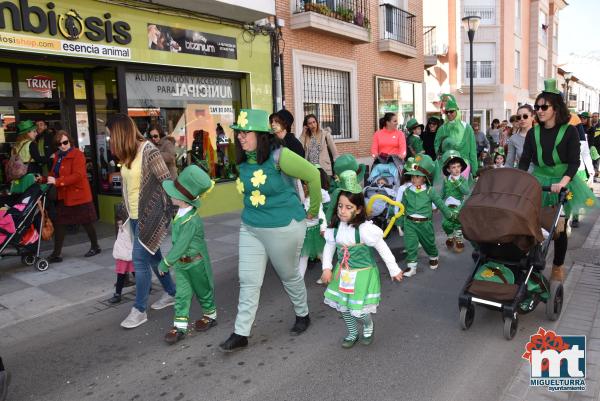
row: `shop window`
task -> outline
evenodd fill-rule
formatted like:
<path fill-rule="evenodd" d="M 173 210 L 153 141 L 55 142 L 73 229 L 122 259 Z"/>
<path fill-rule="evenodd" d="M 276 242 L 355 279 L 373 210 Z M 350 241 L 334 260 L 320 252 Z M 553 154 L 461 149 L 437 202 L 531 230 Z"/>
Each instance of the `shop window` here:
<path fill-rule="evenodd" d="M 342 71 L 305 65 L 303 67 L 303 107 L 304 115 L 311 114 L 316 115 L 319 122 L 320 127 L 330 129 L 333 137 L 337 139 L 346 139 L 351 138 L 351 118 L 350 111 L 351 107 L 350 98 L 350 73 L 346 71 Z"/>
<path fill-rule="evenodd" d="M 12 81 L 11 72 L 10 68 L 6 67 L 2 67 L 0 70 L 0 97 L 13 97 Z"/>
<path fill-rule="evenodd" d="M 96 119 L 96 160 L 98 168 L 97 172 L 99 179 L 99 192 L 107 194 L 121 194 L 120 166 L 110 151 L 109 138 L 106 128 L 106 123 L 110 117 L 119 112 L 118 96 L 117 92 L 116 75 L 114 69 L 107 69 L 93 72 L 93 81 L 94 103 Z M 84 111 L 83 108 L 78 108 L 78 140 L 80 133 L 80 128 L 83 132 L 85 123 L 83 115 Z M 84 153 L 87 155 L 92 153 L 91 148 L 84 146 Z M 88 174 L 90 174 L 90 168 L 92 168 L 92 161 L 88 159 Z"/>
<path fill-rule="evenodd" d="M 377 125 L 379 120 L 384 114 L 389 112 L 397 114 L 399 123 L 402 127 L 409 119 L 414 117 L 418 119 L 423 115 L 422 102 L 422 84 L 413 83 L 392 79 L 377 77 L 376 80 L 377 96 Z"/>
<path fill-rule="evenodd" d="M 159 127 L 175 142 L 177 166 L 179 171 L 189 164 L 199 165 L 217 181 L 237 178 L 237 170 L 235 162 L 234 132 L 228 127 L 234 123 L 235 112 L 240 106 L 240 81 L 236 79 L 201 76 L 189 74 L 143 72 L 127 72 L 126 77 L 126 90 L 129 116 L 134 119 L 141 133 L 150 139 L 150 131 L 155 127 Z"/>
<path fill-rule="evenodd" d="M 86 82 L 83 73 L 73 73 L 73 91 L 75 100 L 87 100 L 86 89 Z"/>
<path fill-rule="evenodd" d="M 64 75 L 59 72 L 52 72 L 42 69 L 17 69 L 18 79 L 19 97 L 26 98 L 51 99 L 57 100 L 65 97 Z"/>
<path fill-rule="evenodd" d="M 14 110 L 13 106 L 0 106 L 0 186 L 4 190 L 8 188 L 8 182 L 7 182 L 4 168 L 10 156 L 11 147 L 16 139 L 16 124 Z"/>

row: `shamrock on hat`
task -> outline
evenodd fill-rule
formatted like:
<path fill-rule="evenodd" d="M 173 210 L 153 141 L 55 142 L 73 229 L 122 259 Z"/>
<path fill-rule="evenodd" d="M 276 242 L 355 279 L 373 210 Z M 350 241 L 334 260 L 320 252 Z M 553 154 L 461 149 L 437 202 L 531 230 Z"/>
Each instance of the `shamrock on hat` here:
<path fill-rule="evenodd" d="M 252 131 L 257 132 L 272 133 L 271 127 L 269 125 L 269 120 L 267 111 L 256 109 L 241 109 L 237 119 L 237 123 L 232 125 L 229 127 L 237 131 Z"/>
<path fill-rule="evenodd" d="M 435 164 L 431 157 L 425 154 L 419 154 L 414 158 L 414 162 L 410 169 L 405 170 L 404 174 L 410 176 L 422 176 L 426 178 L 427 182 L 431 185 L 433 174 L 435 168 Z"/>
<path fill-rule="evenodd" d="M 190 165 L 184 169 L 178 177 L 174 180 L 166 180 L 162 182 L 163 189 L 171 197 L 185 202 L 198 209 L 200 205 L 200 196 L 211 191 L 214 186 L 214 181 L 212 181 L 206 172 L 196 165 Z"/>

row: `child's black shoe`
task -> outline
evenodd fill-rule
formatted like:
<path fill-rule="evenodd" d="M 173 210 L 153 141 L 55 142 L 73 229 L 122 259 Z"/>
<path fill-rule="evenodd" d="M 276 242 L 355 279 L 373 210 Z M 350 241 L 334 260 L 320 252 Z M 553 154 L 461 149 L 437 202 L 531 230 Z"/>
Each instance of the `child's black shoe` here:
<path fill-rule="evenodd" d="M 121 294 L 119 294 L 115 293 L 112 298 L 111 298 L 107 301 L 111 304 L 121 303 L 122 298 Z"/>

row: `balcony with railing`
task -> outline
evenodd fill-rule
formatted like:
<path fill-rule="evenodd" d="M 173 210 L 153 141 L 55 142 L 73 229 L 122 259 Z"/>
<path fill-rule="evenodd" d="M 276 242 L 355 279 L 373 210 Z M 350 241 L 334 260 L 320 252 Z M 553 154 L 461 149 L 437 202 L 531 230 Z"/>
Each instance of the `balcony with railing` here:
<path fill-rule="evenodd" d="M 397 53 L 409 58 L 413 58 L 417 57 L 417 53 L 416 16 L 406 11 L 389 4 L 383 4 L 380 6 L 381 36 L 379 42 L 379 50 L 384 51 Z"/>
<path fill-rule="evenodd" d="M 492 90 L 496 82 L 495 77 L 495 65 L 494 61 L 489 60 L 485 61 L 473 61 L 473 76 L 474 92 L 484 92 L 488 89 Z M 470 61 L 466 59 L 464 66 L 464 71 L 465 83 L 467 87 L 470 80 Z"/>
<path fill-rule="evenodd" d="M 436 37 L 436 33 L 435 26 L 424 26 L 423 29 L 424 33 L 423 36 L 424 44 L 423 42 L 424 52 L 424 63 L 426 68 L 433 66 L 437 64 L 437 56 Z"/>
<path fill-rule="evenodd" d="M 463 8 L 463 16 L 478 16 L 481 18 L 480 25 L 494 25 L 496 22 L 496 15 L 494 6 L 477 6 L 465 5 Z"/>
<path fill-rule="evenodd" d="M 295 0 L 295 6 L 290 25 L 291 29 L 313 29 L 348 38 L 352 41 L 365 43 L 370 41 L 370 30 L 369 0 Z"/>

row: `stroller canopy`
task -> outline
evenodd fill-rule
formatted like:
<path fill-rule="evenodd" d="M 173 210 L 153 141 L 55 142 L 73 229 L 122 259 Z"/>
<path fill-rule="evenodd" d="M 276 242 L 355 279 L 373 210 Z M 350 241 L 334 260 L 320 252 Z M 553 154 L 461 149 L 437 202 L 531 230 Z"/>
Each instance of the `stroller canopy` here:
<path fill-rule="evenodd" d="M 459 217 L 465 238 L 475 242 L 496 243 L 512 243 L 524 251 L 530 250 L 532 246 L 543 241 L 540 216 L 542 197 L 541 186 L 533 176 L 526 172 L 512 168 L 502 168 L 487 171 L 481 175 L 470 196 L 466 201 L 460 212 Z"/>

